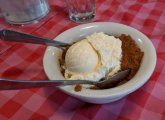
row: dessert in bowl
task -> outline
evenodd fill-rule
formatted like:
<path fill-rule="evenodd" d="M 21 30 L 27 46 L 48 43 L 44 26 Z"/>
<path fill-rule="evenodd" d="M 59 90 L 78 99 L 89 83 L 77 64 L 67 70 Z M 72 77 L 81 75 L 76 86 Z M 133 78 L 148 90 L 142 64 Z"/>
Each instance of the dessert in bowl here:
<path fill-rule="evenodd" d="M 130 74 L 124 78 L 120 79 L 116 82 L 112 81 L 108 84 L 106 88 L 109 87 L 109 88 L 118 86 L 126 82 L 132 78 L 135 75 L 139 68 L 144 54 L 135 42 L 130 36 L 122 34 L 121 36 L 116 36 L 116 37 L 108 35 L 102 32 L 98 32 L 100 33 L 92 33 L 94 34 L 88 36 L 84 39 L 77 42 L 66 48 L 63 52 L 60 60 L 59 60 L 61 68 L 61 71 L 66 80 L 88 80 L 99 81 L 111 77 L 117 73 L 122 70 L 130 70 Z M 80 91 L 82 87 L 82 85 L 76 85 L 75 87 L 75 91 Z M 89 86 L 85 88 L 100 89 L 99 87 L 95 86 L 89 87 Z"/>
<path fill-rule="evenodd" d="M 46 50 L 43 61 L 44 65 L 44 69 L 47 75 L 50 80 L 71 79 L 84 79 L 82 75 L 73 74 L 76 73 L 84 73 L 91 72 L 92 69 L 98 72 L 93 73 L 95 75 L 88 75 L 86 78 L 98 80 L 108 73 L 104 71 L 110 70 L 110 76 L 120 70 L 121 59 L 122 57 L 121 41 L 113 36 L 120 36 L 123 34 L 130 35 L 135 42 L 140 48 L 144 55 L 141 63 L 139 68 L 137 72 L 133 78 L 127 82 L 121 85 L 116 85 L 118 86 L 108 89 L 99 90 L 87 89 L 84 86 L 81 91 L 77 93 L 74 89 L 74 86 L 70 86 L 60 87 L 61 90 L 70 95 L 80 99 L 87 102 L 94 103 L 108 103 L 119 99 L 125 96 L 134 91 L 140 87 L 147 82 L 153 71 L 155 67 L 156 61 L 156 53 L 154 48 L 152 44 L 148 38 L 143 34 L 135 29 L 128 26 L 116 23 L 106 22 L 98 22 L 94 23 L 91 23 L 78 26 L 68 30 L 62 33 L 54 39 L 69 43 L 77 42 L 71 46 L 67 51 L 65 55 L 65 65 L 68 66 L 65 70 L 65 74 L 62 74 L 61 70 L 61 66 L 59 60 L 64 52 L 57 48 L 53 47 L 48 47 Z M 111 52 L 111 56 L 106 56 L 109 57 L 105 59 L 101 59 L 101 64 L 103 64 L 102 69 L 98 69 L 100 58 L 94 49 L 95 49 L 99 52 L 99 56 L 104 56 L 105 53 L 110 52 L 102 47 L 98 47 L 103 43 L 99 43 L 99 39 L 95 43 L 93 39 L 98 39 L 94 37 L 94 33 L 99 36 L 103 35 L 105 33 L 107 34 L 107 38 L 111 37 L 111 42 L 107 42 L 106 38 L 103 46 L 107 46 L 111 47 L 115 40 L 115 48 L 113 54 Z M 74 58 L 76 57 L 74 52 L 80 53 L 77 60 Z M 107 59 L 111 59 L 111 64 L 107 65 Z M 80 46 L 84 46 L 85 49 L 82 52 Z M 81 63 L 83 66 L 76 67 L 76 65 Z M 87 50 L 89 54 L 82 53 Z M 113 56 L 115 56 L 115 60 L 112 59 L 112 55 Z M 86 59 L 90 59 L 87 62 Z M 99 70 L 104 72 L 99 72 Z M 86 40 L 82 39 L 86 38 Z"/>
<path fill-rule="evenodd" d="M 113 36 L 111 36 L 107 35 L 102 32 L 98 32 L 100 33 L 93 33 L 93 34 L 86 37 L 86 39 L 81 40 L 77 42 L 70 46 L 66 52 L 66 54 L 65 55 L 63 51 L 64 57 L 60 60 L 65 62 L 60 63 L 63 64 L 62 67 L 65 71 L 64 73 L 64 77 L 69 80 L 70 79 L 74 80 L 78 79 L 82 80 L 86 79 L 87 80 L 99 80 L 103 78 L 107 74 L 112 74 L 117 72 L 120 68 L 120 63 L 122 55 L 121 45 L 121 41 Z"/>

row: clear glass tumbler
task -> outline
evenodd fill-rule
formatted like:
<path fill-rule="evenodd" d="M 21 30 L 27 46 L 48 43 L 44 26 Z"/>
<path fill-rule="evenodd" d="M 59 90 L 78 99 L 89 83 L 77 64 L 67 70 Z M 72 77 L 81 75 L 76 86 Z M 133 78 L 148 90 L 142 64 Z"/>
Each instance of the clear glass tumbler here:
<path fill-rule="evenodd" d="M 95 1 L 93 0 L 66 0 L 68 8 L 69 16 L 70 20 L 80 23 L 85 22 L 87 22 L 94 18 L 95 14 Z"/>
<path fill-rule="evenodd" d="M 2 13 L 1 14 L 6 20 L 7 21 L 12 24 L 25 24 L 33 22 L 45 16 L 49 11 L 49 4 L 47 0 L 0 0 L 0 8 Z"/>

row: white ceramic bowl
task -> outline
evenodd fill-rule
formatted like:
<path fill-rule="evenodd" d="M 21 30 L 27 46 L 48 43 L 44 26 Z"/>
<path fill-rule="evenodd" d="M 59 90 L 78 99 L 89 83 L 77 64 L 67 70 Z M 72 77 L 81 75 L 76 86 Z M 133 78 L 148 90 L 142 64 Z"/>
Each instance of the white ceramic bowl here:
<path fill-rule="evenodd" d="M 153 72 L 156 64 L 156 54 L 155 49 L 151 42 L 144 34 L 133 28 L 125 25 L 116 23 L 108 22 L 96 22 L 94 23 L 84 24 L 70 29 L 62 33 L 55 38 L 55 40 L 59 40 L 63 42 L 72 43 L 72 42 L 80 40 L 86 36 L 91 34 L 95 32 L 103 32 L 108 34 L 115 35 L 127 34 L 131 36 L 136 42 L 144 53 L 144 55 L 140 68 L 137 73 L 131 80 L 124 84 L 120 86 L 114 88 L 102 90 L 98 90 L 84 89 L 80 92 L 75 92 L 73 88 L 73 86 L 70 86 L 60 87 L 61 90 L 70 95 L 87 102 L 100 104 L 112 102 L 122 98 L 123 97 L 133 92 L 139 88 L 148 81 L 149 78 Z M 43 60 L 43 63 L 45 72 L 50 80 L 55 80 L 64 79 L 60 71 L 59 61 L 58 61 L 61 56 L 62 51 L 57 48 L 53 47 L 48 47 L 46 50 Z"/>

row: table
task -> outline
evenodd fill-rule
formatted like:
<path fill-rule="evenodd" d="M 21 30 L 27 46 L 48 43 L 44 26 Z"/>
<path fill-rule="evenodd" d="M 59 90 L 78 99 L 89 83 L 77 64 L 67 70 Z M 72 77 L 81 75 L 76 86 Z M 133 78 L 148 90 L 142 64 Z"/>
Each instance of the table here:
<path fill-rule="evenodd" d="M 96 18 L 92 21 L 107 21 L 125 24 L 133 27 L 139 30 L 148 36 L 156 48 L 157 54 L 157 62 L 155 70 L 149 81 L 142 87 L 133 93 L 118 101 L 112 103 L 101 105 L 86 103 L 70 96 L 69 96 L 57 89 L 51 88 L 28 89 L 22 90 L 0 91 L 0 120 L 49 120 L 47 119 L 54 120 L 165 120 L 165 8 L 165 0 L 96 0 Z M 41 45 L 14 43 L 8 43 L 0 42 L 0 78 L 27 79 L 27 80 L 36 79 L 42 80 L 47 78 L 44 72 L 42 62 L 43 54 L 46 47 Z M 7 24 L 1 17 L 0 21 L 0 29 L 6 28 L 9 29 L 14 30 L 52 39 L 62 32 L 79 24 L 73 22 L 69 20 L 64 0 L 50 0 L 51 7 L 51 11 L 48 16 L 41 20 L 39 23 L 22 26 L 16 26 Z"/>

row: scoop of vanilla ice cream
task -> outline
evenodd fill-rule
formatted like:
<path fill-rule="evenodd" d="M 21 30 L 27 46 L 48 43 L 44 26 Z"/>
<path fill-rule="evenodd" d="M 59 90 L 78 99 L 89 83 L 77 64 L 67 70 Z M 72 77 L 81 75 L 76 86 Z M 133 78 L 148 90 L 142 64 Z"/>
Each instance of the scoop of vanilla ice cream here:
<path fill-rule="evenodd" d="M 118 39 L 113 36 L 111 36 L 107 35 L 102 32 L 98 33 L 95 33 L 91 35 L 86 37 L 86 39 L 80 41 L 72 45 L 68 50 L 65 57 L 65 68 L 66 66 L 65 73 L 65 78 L 68 79 L 78 79 L 99 80 L 107 75 L 107 74 L 112 75 L 116 73 L 116 72 L 120 70 L 121 59 L 122 55 L 122 51 L 121 47 L 122 43 L 121 40 Z"/>
<path fill-rule="evenodd" d="M 73 74 L 80 73 L 78 74 L 82 73 L 80 74 L 88 73 L 92 72 L 94 70 L 98 63 L 98 56 L 96 52 L 92 47 L 87 40 L 82 40 L 74 44 L 67 50 L 65 58 L 65 62 L 67 70 L 71 72 Z"/>

